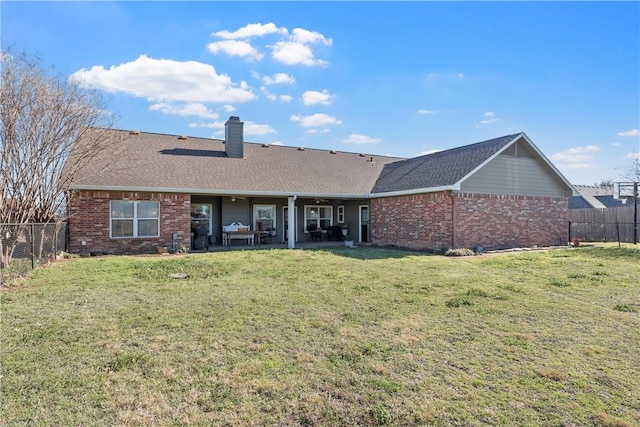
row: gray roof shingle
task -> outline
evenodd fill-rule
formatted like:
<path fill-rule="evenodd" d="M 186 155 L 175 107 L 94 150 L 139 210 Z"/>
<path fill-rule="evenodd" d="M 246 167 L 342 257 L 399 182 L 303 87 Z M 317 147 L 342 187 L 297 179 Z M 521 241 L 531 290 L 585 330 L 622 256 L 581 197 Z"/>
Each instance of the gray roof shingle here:
<path fill-rule="evenodd" d="M 177 135 L 169 135 L 141 132 L 135 135 L 123 130 L 113 130 L 118 141 L 97 156 L 76 175 L 72 187 L 76 189 L 150 189 L 196 193 L 243 194 L 289 194 L 363 196 L 369 193 L 385 164 L 400 160 L 396 157 L 369 155 L 353 153 L 274 145 L 267 145 L 244 142 L 244 158 L 227 158 L 223 140 L 196 138 L 179 139 Z"/>
<path fill-rule="evenodd" d="M 373 189 L 372 193 L 381 193 L 450 186 L 458 182 L 468 174 L 506 146 L 521 134 L 514 134 L 477 143 L 422 156 L 385 165 L 382 172 Z"/>

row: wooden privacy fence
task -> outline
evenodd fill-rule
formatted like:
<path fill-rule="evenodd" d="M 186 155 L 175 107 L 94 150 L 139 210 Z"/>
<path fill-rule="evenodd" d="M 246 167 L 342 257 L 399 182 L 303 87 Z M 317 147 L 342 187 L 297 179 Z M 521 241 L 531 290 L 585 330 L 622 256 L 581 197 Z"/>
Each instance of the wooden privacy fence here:
<path fill-rule="evenodd" d="M 578 238 L 584 241 L 621 242 L 634 242 L 634 231 L 637 227 L 634 223 L 634 208 L 632 200 L 627 206 L 614 208 L 601 208 L 569 209 L 569 226 L 570 240 L 574 238 Z"/>

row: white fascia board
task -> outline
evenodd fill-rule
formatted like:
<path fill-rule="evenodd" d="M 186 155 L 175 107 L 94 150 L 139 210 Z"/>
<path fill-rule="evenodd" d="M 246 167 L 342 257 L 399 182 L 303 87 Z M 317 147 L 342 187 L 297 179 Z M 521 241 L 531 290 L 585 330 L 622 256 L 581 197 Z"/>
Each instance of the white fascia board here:
<path fill-rule="evenodd" d="M 118 186 L 83 185 L 72 185 L 69 190 L 86 191 L 104 191 L 127 192 L 140 192 L 171 193 L 188 194 L 209 195 L 258 197 L 287 197 L 296 196 L 299 198 L 322 198 L 345 199 L 364 199 L 369 198 L 367 194 L 318 193 L 302 192 L 251 191 L 243 190 L 215 189 L 185 188 L 157 187 Z"/>
<path fill-rule="evenodd" d="M 393 197 L 419 194 L 440 192 L 445 191 L 459 191 L 460 187 L 459 183 L 454 184 L 454 185 L 435 187 L 406 190 L 389 192 L 379 193 L 373 193 L 369 195 L 369 198 L 378 198 Z"/>

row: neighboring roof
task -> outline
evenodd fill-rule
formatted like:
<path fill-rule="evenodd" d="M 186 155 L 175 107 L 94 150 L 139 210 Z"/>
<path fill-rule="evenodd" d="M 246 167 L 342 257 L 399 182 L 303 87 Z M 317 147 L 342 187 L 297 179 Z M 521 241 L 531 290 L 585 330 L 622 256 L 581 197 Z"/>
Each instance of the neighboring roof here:
<path fill-rule="evenodd" d="M 579 194 L 580 195 L 569 199 L 569 209 L 592 208 L 603 208 L 620 207 L 624 206 L 621 200 L 617 200 L 613 198 L 613 187 L 580 185 L 574 185 Z"/>
<path fill-rule="evenodd" d="M 581 196 L 573 196 L 568 198 L 568 208 L 571 209 L 577 209 L 594 208 Z"/>
<path fill-rule="evenodd" d="M 372 189 L 385 164 L 400 160 L 396 157 L 370 155 L 274 145 L 244 143 L 244 158 L 228 158 L 225 153 L 225 146 L 223 140 L 190 137 L 183 139 L 175 135 L 113 130 L 115 143 L 97 156 L 76 174 L 71 189 L 127 191 L 161 191 L 200 194 L 265 195 L 296 195 L 316 197 L 328 196 L 343 197 L 365 197 Z M 82 147 L 83 141 L 77 141 L 78 147 Z"/>

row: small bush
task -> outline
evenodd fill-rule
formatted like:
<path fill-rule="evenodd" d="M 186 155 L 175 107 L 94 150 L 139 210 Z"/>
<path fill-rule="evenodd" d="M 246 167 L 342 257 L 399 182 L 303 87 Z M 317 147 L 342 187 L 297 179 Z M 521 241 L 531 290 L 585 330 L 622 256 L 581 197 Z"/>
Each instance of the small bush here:
<path fill-rule="evenodd" d="M 558 287 L 566 287 L 570 286 L 570 283 L 567 282 L 559 279 L 553 279 L 550 284 L 553 286 Z"/>
<path fill-rule="evenodd" d="M 635 306 L 631 304 L 617 304 L 614 308 L 614 310 L 622 312 L 638 312 L 638 307 Z"/>
<path fill-rule="evenodd" d="M 474 301 L 471 297 L 467 295 L 462 295 L 464 296 L 458 296 L 451 299 L 446 302 L 446 306 L 449 307 L 453 308 L 463 306 L 470 306 L 474 305 Z"/>
<path fill-rule="evenodd" d="M 477 288 L 472 288 L 467 291 L 466 295 L 470 296 L 485 297 L 487 298 L 490 297 L 490 294 L 484 290 Z"/>
<path fill-rule="evenodd" d="M 374 421 L 379 425 L 385 425 L 389 424 L 393 421 L 393 417 L 389 410 L 384 406 L 382 404 L 378 404 L 369 410 L 369 414 Z"/>
<path fill-rule="evenodd" d="M 470 249 L 466 248 L 459 248 L 457 249 L 449 249 L 443 254 L 446 256 L 470 256 L 475 255 L 474 251 Z"/>

